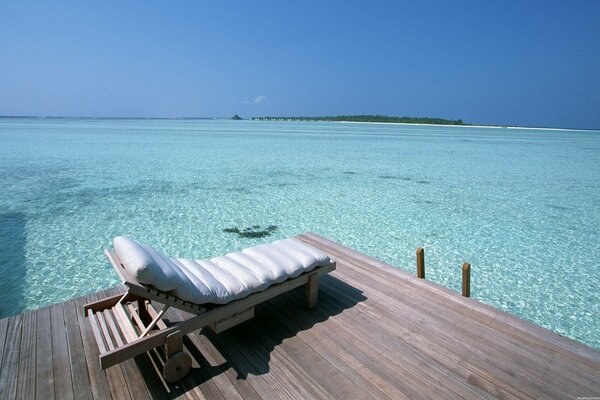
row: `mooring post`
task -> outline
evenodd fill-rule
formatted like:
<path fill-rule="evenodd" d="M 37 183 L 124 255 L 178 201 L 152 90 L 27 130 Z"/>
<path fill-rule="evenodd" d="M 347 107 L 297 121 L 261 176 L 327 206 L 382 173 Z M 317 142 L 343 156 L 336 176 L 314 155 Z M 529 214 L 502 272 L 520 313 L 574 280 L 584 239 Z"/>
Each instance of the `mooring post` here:
<path fill-rule="evenodd" d="M 470 275 L 471 267 L 470 263 L 466 262 L 463 264 L 462 271 L 462 296 L 466 297 L 470 297 Z"/>
<path fill-rule="evenodd" d="M 417 274 L 418 278 L 420 278 L 424 279 L 425 277 L 425 273 L 424 254 L 424 250 L 422 247 L 418 247 L 416 251 L 417 265 Z"/>

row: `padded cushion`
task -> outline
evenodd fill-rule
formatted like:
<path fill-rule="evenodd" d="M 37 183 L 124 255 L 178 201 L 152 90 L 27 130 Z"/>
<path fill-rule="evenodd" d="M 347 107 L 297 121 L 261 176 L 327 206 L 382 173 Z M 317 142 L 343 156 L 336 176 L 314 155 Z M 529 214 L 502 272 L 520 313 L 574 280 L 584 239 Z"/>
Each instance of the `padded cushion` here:
<path fill-rule="evenodd" d="M 150 284 L 162 291 L 170 291 L 176 288 L 180 283 L 180 277 L 169 263 L 165 262 L 161 259 L 153 255 L 159 254 L 149 246 L 142 246 L 126 236 L 118 236 L 113 239 L 113 245 L 116 253 L 129 273 L 141 283 Z"/>
<path fill-rule="evenodd" d="M 273 243 L 256 246 L 209 260 L 170 259 L 149 246 L 142 246 L 127 237 L 120 236 L 114 239 L 115 251 L 127 269 L 139 282 L 151 285 L 162 291 L 166 291 L 183 300 L 198 304 L 209 303 L 224 304 L 265 289 L 271 285 L 296 277 L 319 266 L 328 265 L 332 262 L 328 256 L 320 250 L 294 238 L 280 240 Z"/>

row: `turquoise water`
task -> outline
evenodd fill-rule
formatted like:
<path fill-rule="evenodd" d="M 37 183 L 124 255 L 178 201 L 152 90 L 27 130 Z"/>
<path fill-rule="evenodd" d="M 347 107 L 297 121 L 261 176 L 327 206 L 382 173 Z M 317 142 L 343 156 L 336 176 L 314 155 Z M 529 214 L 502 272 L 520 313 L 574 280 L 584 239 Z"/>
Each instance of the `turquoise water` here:
<path fill-rule="evenodd" d="M 428 279 L 459 291 L 461 263 L 472 262 L 472 297 L 600 349 L 600 132 L 327 123 L 177 120 L 11 119 L 0 119 L 0 317 L 6 316 L 108 287 L 119 281 L 101 252 L 115 235 L 128 234 L 173 256 L 204 258 L 311 230 L 412 272 L 416 246 L 425 246 Z M 269 236 L 248 239 L 223 229 L 255 227 L 253 231 L 270 229 Z"/>

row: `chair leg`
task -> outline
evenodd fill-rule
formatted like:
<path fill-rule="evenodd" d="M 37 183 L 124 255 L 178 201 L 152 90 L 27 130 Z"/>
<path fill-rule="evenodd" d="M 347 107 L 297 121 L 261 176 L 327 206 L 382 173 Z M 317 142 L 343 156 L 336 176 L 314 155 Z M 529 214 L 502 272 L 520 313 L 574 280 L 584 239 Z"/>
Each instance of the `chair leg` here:
<path fill-rule="evenodd" d="M 176 382 L 186 376 L 191 368 L 192 361 L 191 356 L 183 351 L 183 337 L 180 332 L 175 332 L 167 336 L 165 345 L 166 357 L 166 362 L 163 369 L 163 375 L 166 381 L 170 383 Z"/>
<path fill-rule="evenodd" d="M 319 278 L 317 274 L 314 274 L 310 276 L 306 285 L 306 306 L 310 309 L 316 306 L 318 298 L 318 280 Z"/>

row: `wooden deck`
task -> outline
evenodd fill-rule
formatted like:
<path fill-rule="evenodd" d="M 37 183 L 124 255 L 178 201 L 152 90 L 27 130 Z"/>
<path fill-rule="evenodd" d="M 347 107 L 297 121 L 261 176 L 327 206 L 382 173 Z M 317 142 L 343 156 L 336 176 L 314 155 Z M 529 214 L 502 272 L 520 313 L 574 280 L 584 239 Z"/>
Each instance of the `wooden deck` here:
<path fill-rule="evenodd" d="M 335 398 L 340 399 L 401 398 L 555 398 L 600 397 L 600 352 L 445 289 L 314 234 L 299 237 L 324 250 L 337 260 L 337 271 L 322 280 L 317 307 L 311 311 L 304 308 L 304 291 L 299 288 L 256 307 L 255 318 L 219 335 L 212 334 L 208 329 L 189 335 L 183 344 L 194 359 L 193 371 L 179 385 L 165 385 L 156 369 L 163 355 L 160 351 L 153 351 L 103 371 L 99 369 L 98 351 L 91 331 L 82 314 L 82 304 L 123 290 L 118 288 L 0 320 L 0 399 L 86 399 L 205 398 L 210 399 Z M 186 316 L 172 309 L 169 318 L 175 321 Z"/>

